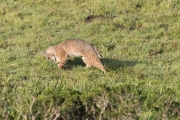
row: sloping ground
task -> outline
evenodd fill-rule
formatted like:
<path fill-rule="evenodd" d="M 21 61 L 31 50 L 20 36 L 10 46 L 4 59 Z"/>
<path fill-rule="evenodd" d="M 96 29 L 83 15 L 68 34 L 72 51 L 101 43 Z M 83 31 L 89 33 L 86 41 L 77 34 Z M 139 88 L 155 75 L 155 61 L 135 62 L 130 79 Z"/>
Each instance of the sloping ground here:
<path fill-rule="evenodd" d="M 101 119 L 180 119 L 180 40 L 180 16 L 180 4 L 179 0 L 168 1 L 146 0 L 121 1 L 117 0 L 93 0 L 89 1 L 75 0 L 66 1 L 60 0 L 53 1 L 49 0 L 44 1 L 40 0 L 33 1 L 23 0 L 8 0 L 0 3 L 0 100 L 0 119 L 37 119 L 89 119 L 87 120 Z M 42 56 L 42 52 L 48 47 L 70 38 L 80 38 L 92 44 L 98 48 L 103 56 L 101 60 L 108 72 L 104 74 L 96 68 L 84 69 L 85 65 L 80 58 L 69 58 L 66 65 L 68 69 L 64 70 L 58 70 L 56 64 L 48 61 Z"/>

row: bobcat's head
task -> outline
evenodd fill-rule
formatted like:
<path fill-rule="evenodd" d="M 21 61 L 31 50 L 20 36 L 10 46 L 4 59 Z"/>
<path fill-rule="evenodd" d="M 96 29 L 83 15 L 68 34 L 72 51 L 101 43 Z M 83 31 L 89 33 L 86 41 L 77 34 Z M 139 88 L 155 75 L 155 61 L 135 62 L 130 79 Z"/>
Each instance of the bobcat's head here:
<path fill-rule="evenodd" d="M 45 53 L 45 56 L 47 60 L 52 61 L 56 61 L 56 58 L 54 54 L 49 54 Z"/>
<path fill-rule="evenodd" d="M 58 56 L 56 56 L 56 51 L 54 46 L 51 46 L 53 47 L 49 47 L 48 49 L 45 49 L 47 50 L 43 52 L 43 54 L 46 58 L 47 60 L 52 61 L 56 61 L 57 64 L 58 62 L 59 64 L 60 60 Z"/>
<path fill-rule="evenodd" d="M 56 60 L 55 53 L 56 55 L 56 51 L 54 47 L 50 47 L 44 51 L 43 54 L 46 58 L 48 60 L 52 61 Z"/>

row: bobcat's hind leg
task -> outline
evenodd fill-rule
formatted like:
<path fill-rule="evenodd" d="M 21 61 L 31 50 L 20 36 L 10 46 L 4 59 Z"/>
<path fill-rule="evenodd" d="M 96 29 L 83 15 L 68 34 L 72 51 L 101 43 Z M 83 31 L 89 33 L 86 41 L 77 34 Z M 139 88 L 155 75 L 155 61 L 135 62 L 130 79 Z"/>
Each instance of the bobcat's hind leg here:
<path fill-rule="evenodd" d="M 89 61 L 91 64 L 91 65 L 96 67 L 103 71 L 105 74 L 106 72 L 106 71 L 99 58 L 97 54 L 93 51 L 89 51 L 88 55 L 89 53 L 89 57 L 86 59 L 89 59 Z"/>
<path fill-rule="evenodd" d="M 85 69 L 86 68 L 90 68 L 92 65 L 87 58 L 83 56 L 82 59 L 83 61 L 86 65 Z"/>

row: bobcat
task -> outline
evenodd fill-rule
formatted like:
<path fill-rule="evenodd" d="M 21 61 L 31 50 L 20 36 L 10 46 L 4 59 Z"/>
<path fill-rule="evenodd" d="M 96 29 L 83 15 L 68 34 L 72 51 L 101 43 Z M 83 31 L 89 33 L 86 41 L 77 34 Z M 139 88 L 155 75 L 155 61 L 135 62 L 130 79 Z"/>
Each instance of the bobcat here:
<path fill-rule="evenodd" d="M 106 73 L 106 71 L 101 62 L 99 58 L 103 58 L 102 57 L 97 49 L 93 46 L 86 42 L 82 40 L 76 39 L 69 39 L 64 42 L 60 43 L 56 46 L 52 46 L 47 49 L 44 52 L 45 57 L 49 60 L 52 61 L 56 61 L 57 64 L 59 68 L 62 68 L 66 61 L 68 56 L 81 56 L 82 58 L 82 59 L 86 65 L 86 68 L 88 68 L 92 66 L 94 66 L 100 69 L 105 73 Z"/>

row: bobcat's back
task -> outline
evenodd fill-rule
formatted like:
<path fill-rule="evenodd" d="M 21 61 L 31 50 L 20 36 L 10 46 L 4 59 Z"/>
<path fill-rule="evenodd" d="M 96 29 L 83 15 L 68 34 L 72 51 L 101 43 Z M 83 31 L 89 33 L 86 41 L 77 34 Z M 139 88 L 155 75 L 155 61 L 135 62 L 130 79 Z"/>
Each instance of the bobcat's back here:
<path fill-rule="evenodd" d="M 89 52 L 87 51 L 94 51 L 98 56 L 99 58 L 103 57 L 99 54 L 101 53 L 93 46 L 86 42 L 82 40 L 76 39 L 68 39 L 70 40 L 66 40 L 65 42 L 59 44 L 58 47 L 59 47 L 63 48 L 66 53 L 70 56 L 82 56 L 82 53 L 86 54 L 87 53 Z"/>

